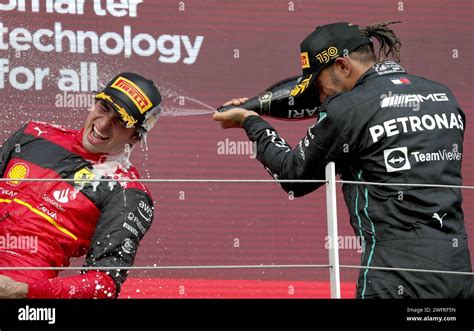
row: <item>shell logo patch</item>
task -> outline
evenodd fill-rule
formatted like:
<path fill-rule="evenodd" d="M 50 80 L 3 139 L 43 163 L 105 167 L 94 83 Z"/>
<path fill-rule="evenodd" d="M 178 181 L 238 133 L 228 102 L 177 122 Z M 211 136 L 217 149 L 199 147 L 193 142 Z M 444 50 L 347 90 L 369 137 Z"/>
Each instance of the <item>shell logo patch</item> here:
<path fill-rule="evenodd" d="M 24 179 L 28 177 L 29 172 L 29 168 L 27 164 L 23 163 L 15 163 L 10 169 L 7 175 L 7 179 L 8 178 L 14 179 L 13 180 L 6 182 L 9 184 L 15 186 L 19 185 L 21 183 L 21 179 Z"/>

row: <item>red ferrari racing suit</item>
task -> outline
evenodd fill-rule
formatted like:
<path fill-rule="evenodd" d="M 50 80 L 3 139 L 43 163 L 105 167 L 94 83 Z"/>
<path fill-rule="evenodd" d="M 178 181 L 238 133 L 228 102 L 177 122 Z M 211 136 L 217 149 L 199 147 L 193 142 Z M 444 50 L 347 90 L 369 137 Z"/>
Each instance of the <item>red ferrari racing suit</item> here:
<path fill-rule="evenodd" d="M 59 278 L 57 270 L 0 270 L 2 274 L 29 285 L 28 298 L 114 298 L 118 296 L 121 284 L 125 281 L 128 271 L 120 268 L 132 266 L 139 243 L 151 225 L 153 218 L 153 201 L 148 190 L 139 181 L 127 182 L 122 180 L 139 178 L 137 171 L 129 162 L 126 154 L 114 157 L 102 154 L 93 154 L 85 150 L 82 144 L 82 132 L 39 122 L 31 122 L 11 136 L 2 147 L 0 155 L 0 176 L 12 180 L 0 182 L 0 267 L 68 267 L 70 258 L 86 255 L 85 269 L 81 275 Z M 53 179 L 48 181 L 27 181 L 34 178 Z M 110 178 L 118 181 L 97 181 L 102 178 Z"/>

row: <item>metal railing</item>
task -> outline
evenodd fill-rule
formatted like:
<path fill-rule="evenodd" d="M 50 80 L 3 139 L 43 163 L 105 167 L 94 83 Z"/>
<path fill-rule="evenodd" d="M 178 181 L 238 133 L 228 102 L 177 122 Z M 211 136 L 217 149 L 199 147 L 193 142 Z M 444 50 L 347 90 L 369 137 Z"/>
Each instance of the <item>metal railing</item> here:
<path fill-rule="evenodd" d="M 236 179 L 111 179 L 107 178 L 89 179 L 38 178 L 0 178 L 0 182 L 15 181 L 62 182 L 86 183 L 93 182 L 112 182 L 116 183 L 135 182 L 164 183 L 279 183 L 326 183 L 327 228 L 328 240 L 334 243 L 338 241 L 337 196 L 337 184 L 358 185 L 427 187 L 474 189 L 474 186 L 466 186 L 406 183 L 385 183 L 337 180 L 335 163 L 330 161 L 325 170 L 326 180 L 278 180 L 270 179 L 266 180 Z M 158 270 L 211 269 L 276 269 L 299 268 L 314 268 L 319 269 L 328 268 L 329 272 L 331 298 L 341 298 L 341 292 L 340 269 L 391 270 L 426 273 L 437 273 L 467 275 L 474 275 L 474 272 L 460 272 L 444 270 L 435 270 L 370 266 L 350 265 L 341 265 L 339 259 L 339 245 L 328 245 L 328 264 L 291 264 L 287 265 L 273 264 L 243 265 L 203 265 L 159 266 L 155 265 L 151 266 L 107 267 L 101 267 L 100 270 Z M 97 270 L 97 267 L 72 267 L 0 267 L 0 270 L 54 270 L 58 271 L 67 270 Z"/>

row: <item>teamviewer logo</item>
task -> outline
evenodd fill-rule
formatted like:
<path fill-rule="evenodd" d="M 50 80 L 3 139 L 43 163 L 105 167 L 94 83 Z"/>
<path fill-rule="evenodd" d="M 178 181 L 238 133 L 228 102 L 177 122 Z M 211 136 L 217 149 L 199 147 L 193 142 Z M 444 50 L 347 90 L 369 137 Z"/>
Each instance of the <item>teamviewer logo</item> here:
<path fill-rule="evenodd" d="M 384 150 L 384 158 L 387 172 L 393 172 L 411 169 L 411 166 L 408 157 L 407 147 L 399 147 L 401 148 L 396 148 Z"/>

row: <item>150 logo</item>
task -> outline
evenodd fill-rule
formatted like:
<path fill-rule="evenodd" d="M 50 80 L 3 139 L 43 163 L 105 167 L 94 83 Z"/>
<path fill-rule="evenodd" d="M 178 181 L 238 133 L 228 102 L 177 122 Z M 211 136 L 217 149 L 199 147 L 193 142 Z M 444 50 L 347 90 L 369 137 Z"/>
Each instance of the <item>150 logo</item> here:
<path fill-rule="evenodd" d="M 320 62 L 318 63 L 327 63 L 332 59 L 337 58 L 339 53 L 337 48 L 335 47 L 329 47 L 328 49 L 321 52 L 316 55 L 316 59 Z"/>

